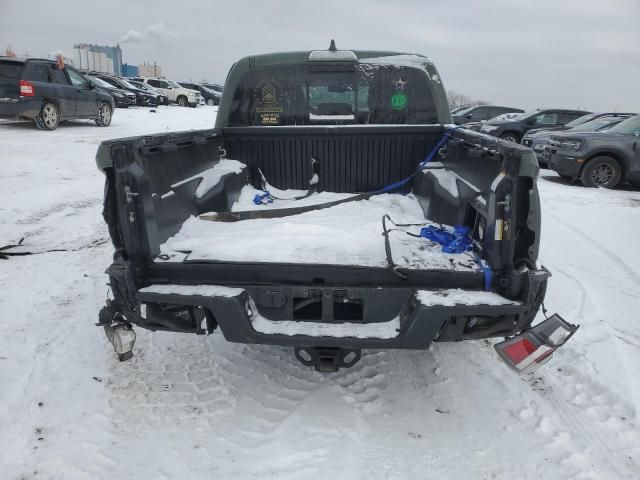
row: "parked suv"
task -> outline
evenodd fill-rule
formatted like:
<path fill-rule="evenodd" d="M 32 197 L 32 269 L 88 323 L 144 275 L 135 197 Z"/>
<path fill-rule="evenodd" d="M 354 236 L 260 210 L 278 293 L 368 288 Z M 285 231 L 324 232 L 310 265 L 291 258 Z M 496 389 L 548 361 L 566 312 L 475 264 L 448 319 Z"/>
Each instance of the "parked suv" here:
<path fill-rule="evenodd" d="M 0 118 L 33 120 L 38 128 L 48 130 L 56 130 L 61 120 L 78 119 L 93 119 L 98 126 L 110 126 L 115 101 L 109 94 L 96 88 L 88 82 L 80 72 L 66 65 L 59 66 L 56 62 L 44 59 L 20 59 L 0 57 Z"/>
<path fill-rule="evenodd" d="M 116 88 L 120 89 L 124 92 L 129 92 L 135 94 L 137 105 L 141 106 L 154 107 L 158 105 L 158 100 L 157 95 L 152 94 L 136 87 L 123 78 L 118 77 L 111 75 L 91 72 L 89 75 L 97 77 Z"/>
<path fill-rule="evenodd" d="M 640 181 L 640 114 L 627 119 L 604 132 L 575 132 L 571 131 L 554 133 L 551 138 L 543 153 L 544 158 L 550 167 L 563 177 L 580 180 L 586 187 L 597 187 L 612 188 L 625 181 L 635 182 Z"/>
<path fill-rule="evenodd" d="M 200 102 L 200 93 L 196 91 L 185 88 L 181 86 L 177 83 L 169 80 L 157 78 L 135 78 L 135 80 L 148 85 L 160 91 L 166 95 L 171 103 L 176 103 L 181 106 L 186 106 L 197 107 Z"/>
<path fill-rule="evenodd" d="M 509 120 L 497 121 L 489 121 L 482 126 L 481 132 L 490 134 L 501 138 L 508 141 L 519 143 L 526 132 L 534 128 L 562 126 L 574 120 L 591 112 L 586 111 L 562 109 L 544 109 L 525 112 Z"/>
<path fill-rule="evenodd" d="M 224 88 L 222 85 L 204 82 L 202 85 L 207 88 L 216 92 L 222 95 Z"/>
<path fill-rule="evenodd" d="M 133 80 L 129 79 L 127 81 L 137 88 L 141 89 L 150 94 L 156 96 L 158 105 L 168 105 L 169 101 L 168 96 L 162 93 L 161 91 L 154 88 L 147 84 Z"/>
<path fill-rule="evenodd" d="M 533 149 L 540 165 L 545 165 L 543 154 L 544 149 L 552 135 L 556 132 L 563 131 L 601 131 L 612 127 L 635 114 L 631 113 L 596 113 L 583 116 L 563 126 L 558 126 L 545 129 L 532 129 L 527 132 L 520 143 Z"/>
<path fill-rule="evenodd" d="M 136 106 L 136 98 L 135 94 L 115 87 L 99 78 L 87 75 L 85 77 L 89 82 L 90 84 L 94 85 L 97 89 L 105 92 L 112 96 L 116 108 L 127 108 L 132 105 Z"/>
<path fill-rule="evenodd" d="M 221 93 L 207 87 L 203 85 L 185 82 L 178 82 L 182 87 L 198 91 L 204 99 L 205 103 L 211 106 L 220 104 Z"/>
<path fill-rule="evenodd" d="M 471 122 L 475 122 L 492 119 L 502 114 L 515 112 L 520 113 L 525 112 L 522 109 L 489 105 L 482 105 L 480 106 L 475 106 L 464 109 L 452 114 L 454 123 L 461 125 Z"/>
<path fill-rule="evenodd" d="M 499 121 L 504 120 L 511 119 L 521 114 L 517 112 L 511 112 L 509 113 L 504 113 L 493 118 L 489 121 Z M 469 129 L 476 131 L 480 131 L 482 126 L 488 121 L 483 120 L 483 121 L 472 122 L 464 124 L 464 128 Z"/>

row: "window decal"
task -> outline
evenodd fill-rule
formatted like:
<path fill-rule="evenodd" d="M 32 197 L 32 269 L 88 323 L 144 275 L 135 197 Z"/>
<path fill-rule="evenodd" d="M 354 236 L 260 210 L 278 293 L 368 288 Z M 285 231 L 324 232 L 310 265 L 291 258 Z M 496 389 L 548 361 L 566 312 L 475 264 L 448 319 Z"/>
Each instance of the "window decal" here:
<path fill-rule="evenodd" d="M 400 76 L 398 79 L 392 82 L 395 88 L 395 92 L 391 97 L 391 105 L 393 109 L 398 110 L 403 110 L 407 108 L 408 102 L 408 97 L 405 91 L 407 81 L 402 79 Z"/>
<path fill-rule="evenodd" d="M 282 91 L 277 83 L 269 80 L 257 86 L 255 92 L 256 108 L 255 110 L 258 115 L 260 125 L 281 125 L 281 113 L 283 112 Z"/>

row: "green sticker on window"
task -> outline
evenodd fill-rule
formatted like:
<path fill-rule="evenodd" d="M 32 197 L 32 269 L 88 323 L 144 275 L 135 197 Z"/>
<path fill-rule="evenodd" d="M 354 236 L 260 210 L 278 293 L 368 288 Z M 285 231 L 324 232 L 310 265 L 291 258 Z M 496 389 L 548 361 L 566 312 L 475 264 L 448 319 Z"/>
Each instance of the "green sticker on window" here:
<path fill-rule="evenodd" d="M 393 109 L 398 110 L 404 110 L 407 106 L 408 102 L 408 98 L 406 93 L 402 91 L 397 91 L 392 95 L 391 100 L 391 104 Z"/>

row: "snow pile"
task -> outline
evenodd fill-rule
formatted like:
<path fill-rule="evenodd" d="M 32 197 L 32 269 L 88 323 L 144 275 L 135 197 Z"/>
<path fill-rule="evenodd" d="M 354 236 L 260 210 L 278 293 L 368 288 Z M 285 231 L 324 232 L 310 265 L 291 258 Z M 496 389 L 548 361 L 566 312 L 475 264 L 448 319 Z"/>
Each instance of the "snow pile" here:
<path fill-rule="evenodd" d="M 178 252 L 188 252 L 187 261 L 228 261 L 351 265 L 377 267 L 387 266 L 382 227 L 382 216 L 388 213 L 396 223 L 425 223 L 423 212 L 416 198 L 412 195 L 382 194 L 363 200 L 342 204 L 329 208 L 277 219 L 255 219 L 229 223 L 208 221 L 193 217 L 186 220 L 180 231 L 161 246 L 161 254 L 170 256 Z M 451 271 L 476 271 L 478 267 L 471 253 L 457 254 L 446 254 L 441 252 L 441 246 L 423 238 L 415 238 L 397 230 L 390 233 L 390 238 L 394 260 L 399 267 Z M 248 185 L 243 190 L 234 210 L 251 210 L 265 208 L 283 208 L 321 203 L 345 198 L 350 195 L 323 192 L 298 201 L 277 201 L 264 207 L 254 205 L 252 199 L 258 191 Z M 419 227 L 407 227 L 414 233 L 419 232 Z"/>
<path fill-rule="evenodd" d="M 150 294 L 160 294 L 164 295 L 173 294 L 183 296 L 195 296 L 218 297 L 234 297 L 240 295 L 244 290 L 244 289 L 213 285 L 189 285 L 165 284 L 163 285 L 153 285 L 140 289 L 138 292 Z"/>
<path fill-rule="evenodd" d="M 520 303 L 509 300 L 493 292 L 477 291 L 472 291 L 457 289 L 448 289 L 446 290 L 424 290 L 418 291 L 417 296 L 418 301 L 426 306 L 445 306 L 468 305 L 519 305 Z"/>
<path fill-rule="evenodd" d="M 365 63 L 379 65 L 392 65 L 423 68 L 426 66 L 424 65 L 432 64 L 431 60 L 427 57 L 414 54 L 402 54 L 398 55 L 390 55 L 377 57 L 363 58 L 359 58 L 359 63 Z"/>
<path fill-rule="evenodd" d="M 246 168 L 246 165 L 236 160 L 228 159 L 222 159 L 212 167 L 186 179 L 171 185 L 171 188 L 175 188 L 181 185 L 189 182 L 200 177 L 201 180 L 195 192 L 195 198 L 201 198 L 220 182 L 221 178 L 226 175 L 232 173 L 241 173 L 244 168 Z"/>
<path fill-rule="evenodd" d="M 278 199 L 271 203 L 263 204 L 258 206 L 254 204 L 253 200 L 256 194 L 263 192 L 247 185 L 242 190 L 238 199 L 232 206 L 232 211 L 252 211 L 258 209 L 262 210 L 269 209 L 276 209 L 298 207 L 319 204 L 344 199 L 354 195 L 349 193 L 320 192 L 295 201 L 295 197 L 301 197 L 308 192 L 301 190 L 280 190 L 270 186 L 267 190 Z"/>
<path fill-rule="evenodd" d="M 327 323 L 303 321 L 276 321 L 268 319 L 257 313 L 251 319 L 254 330 L 266 334 L 277 334 L 289 336 L 304 335 L 313 337 L 362 338 L 390 339 L 397 337 L 400 329 L 400 321 L 398 316 L 389 321 L 376 323 L 354 323 L 350 322 L 340 323 Z"/>

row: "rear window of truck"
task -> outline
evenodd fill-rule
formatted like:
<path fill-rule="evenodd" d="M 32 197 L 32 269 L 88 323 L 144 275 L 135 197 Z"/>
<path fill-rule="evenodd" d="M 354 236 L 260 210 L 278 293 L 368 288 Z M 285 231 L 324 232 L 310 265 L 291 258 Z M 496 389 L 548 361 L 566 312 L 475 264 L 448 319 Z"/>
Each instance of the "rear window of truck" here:
<path fill-rule="evenodd" d="M 322 65 L 285 65 L 262 68 L 246 73 L 240 80 L 234 93 L 229 119 L 229 126 L 276 126 L 338 124 L 429 124 L 439 122 L 433 97 L 425 72 L 419 69 L 406 66 L 362 64 L 334 66 Z"/>

